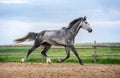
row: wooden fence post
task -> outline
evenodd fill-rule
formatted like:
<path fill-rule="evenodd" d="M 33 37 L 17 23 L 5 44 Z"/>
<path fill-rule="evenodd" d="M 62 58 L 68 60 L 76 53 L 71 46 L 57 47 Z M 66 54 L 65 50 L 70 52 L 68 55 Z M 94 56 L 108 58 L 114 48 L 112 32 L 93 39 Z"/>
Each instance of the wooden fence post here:
<path fill-rule="evenodd" d="M 96 49 L 96 41 L 94 41 L 94 46 L 93 44 L 94 52 L 94 63 L 96 63 L 96 56 L 97 58 Z"/>

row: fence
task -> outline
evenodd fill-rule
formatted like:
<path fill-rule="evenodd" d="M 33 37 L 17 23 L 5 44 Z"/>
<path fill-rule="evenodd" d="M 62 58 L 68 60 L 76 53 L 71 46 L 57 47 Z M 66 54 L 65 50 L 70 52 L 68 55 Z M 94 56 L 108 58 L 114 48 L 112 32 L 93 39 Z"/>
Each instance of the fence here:
<path fill-rule="evenodd" d="M 96 63 L 96 61 L 97 57 L 102 56 L 120 56 L 120 54 L 98 54 L 97 51 L 97 47 L 106 48 L 120 48 L 120 45 L 112 46 L 114 45 L 105 45 L 96 43 L 96 42 L 95 40 L 93 45 L 90 45 L 93 47 L 76 47 L 76 49 L 93 49 L 93 51 L 94 51 L 92 55 L 85 55 L 81 57 L 94 57 L 94 63 Z M 15 56 L 20 55 L 18 56 L 23 56 L 26 54 L 24 53 L 0 53 L 0 56 L 7 56 L 5 57 L 10 56 Z M 64 57 L 67 55 L 52 55 L 49 57 Z M 52 49 L 63 49 L 63 47 L 52 47 Z M 31 55 L 41 55 L 38 53 L 34 53 Z M 70 57 L 74 57 L 76 56 L 72 56 Z M 4 47 L 2 46 L 0 46 L 0 47 Z M 15 45 L 14 47 L 16 47 Z M 21 47 L 20 45 L 19 47 Z M 9 46 L 8 45 L 8 47 L 9 47 Z M 11 47 L 11 46 L 10 45 L 10 47 Z M 12 47 L 13 47 L 13 46 L 12 45 Z"/>
<path fill-rule="evenodd" d="M 97 44 L 95 40 L 93 46 L 94 52 L 94 56 L 93 54 L 94 59 L 94 63 L 96 63 L 96 60 L 98 56 L 120 56 L 120 54 L 97 54 L 97 50 L 96 49 L 97 47 L 108 48 L 120 48 L 120 45 L 112 46 L 114 45 L 109 45 Z"/>
<path fill-rule="evenodd" d="M 0 53 L 0 56 L 7 56 L 5 57 L 12 56 L 19 56 L 22 57 L 20 56 L 25 56 L 27 52 L 25 53 L 12 53 L 14 52 L 10 53 L 12 52 L 8 53 L 2 53 L 4 52 Z M 28 46 L 29 45 L 25 46 L 27 45 L 19 46 L 13 46 L 9 45 L 7 46 L 0 46 L 1 47 L 32 47 L 30 45 Z M 90 47 L 74 47 L 77 49 L 93 49 L 92 46 Z M 66 57 L 66 55 L 48 55 L 51 57 Z M 58 49 L 56 50 L 60 49 L 59 50 L 64 49 L 64 47 L 53 47 L 50 49 Z M 34 53 L 34 52 L 30 55 L 36 56 L 40 56 L 40 53 Z M 93 55 L 84 55 L 81 57 L 93 57 Z M 73 55 L 72 55 L 69 57 L 77 57 Z M 43 48 L 42 46 L 41 48 Z"/>

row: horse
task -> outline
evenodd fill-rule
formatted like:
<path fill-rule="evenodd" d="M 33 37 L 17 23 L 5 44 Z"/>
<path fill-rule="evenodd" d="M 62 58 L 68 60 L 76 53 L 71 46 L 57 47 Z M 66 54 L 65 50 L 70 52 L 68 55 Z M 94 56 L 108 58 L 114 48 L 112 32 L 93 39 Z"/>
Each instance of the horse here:
<path fill-rule="evenodd" d="M 90 28 L 90 24 L 88 23 L 86 19 L 87 19 L 85 15 L 84 17 L 80 17 L 76 19 L 75 18 L 72 22 L 71 21 L 67 27 L 63 27 L 62 29 L 58 30 L 44 30 L 38 33 L 32 32 L 30 32 L 24 37 L 17 39 L 13 40 L 17 43 L 20 43 L 25 41 L 28 40 L 34 40 L 34 43 L 31 49 L 29 49 L 26 55 L 21 61 L 21 62 L 25 62 L 28 57 L 34 50 L 40 46 L 43 46 L 44 47 L 41 53 L 41 55 L 44 59 L 44 57 L 47 58 L 47 62 L 50 63 L 51 61 L 48 55 L 46 54 L 49 49 L 50 49 L 52 45 L 57 46 L 64 46 L 66 51 L 66 57 L 62 59 L 58 59 L 60 60 L 56 61 L 60 63 L 63 62 L 70 57 L 70 50 L 72 50 L 72 51 L 76 57 L 77 57 L 80 64 L 83 65 L 83 63 L 78 53 L 77 52 L 77 51 L 74 46 L 74 44 L 75 38 L 81 28 L 82 28 L 88 31 L 88 32 L 92 32 L 92 29 Z"/>

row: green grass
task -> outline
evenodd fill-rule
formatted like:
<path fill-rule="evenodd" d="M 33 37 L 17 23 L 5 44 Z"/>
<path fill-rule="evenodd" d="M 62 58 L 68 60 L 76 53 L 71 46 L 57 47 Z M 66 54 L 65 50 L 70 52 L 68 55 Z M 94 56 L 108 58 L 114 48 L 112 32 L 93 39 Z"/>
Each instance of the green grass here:
<path fill-rule="evenodd" d="M 0 53 L 7 53 L 5 54 L 14 53 L 24 53 L 23 55 L 11 56 L 0 56 L 0 62 L 20 62 L 20 60 L 24 57 L 27 52 L 31 47 L 11 47 L 3 46 L 5 47 L 0 47 Z M 120 56 L 104 56 L 100 57 L 97 57 L 97 63 L 102 64 L 120 64 Z M 94 54 L 94 50 L 92 49 L 77 49 L 78 52 L 81 57 L 81 59 L 82 59 L 84 63 L 94 63 L 94 58 L 92 57 L 82 57 L 85 55 L 92 55 Z M 64 49 L 59 48 L 61 49 L 51 49 L 46 53 L 50 56 L 59 55 L 64 55 L 64 57 L 51 57 L 52 62 L 55 62 L 53 63 L 57 62 L 58 59 L 63 58 L 65 57 L 66 53 L 65 54 L 65 49 L 63 48 Z M 97 48 L 97 54 L 120 54 L 120 48 Z M 27 60 L 27 62 L 41 62 L 42 58 L 41 59 L 40 53 L 42 49 L 39 48 L 37 49 L 32 53 L 38 53 L 40 54 L 36 56 L 36 55 L 31 54 Z M 70 58 L 65 61 L 66 63 L 70 62 L 74 62 L 77 63 L 78 61 L 76 57 L 73 57 L 74 55 L 71 51 L 70 53 L 72 57 L 70 57 Z M 84 43 L 86 44 L 81 43 L 83 44 L 77 44 L 74 46 L 79 47 L 92 47 L 90 43 Z M 120 45 L 120 43 L 104 43 L 102 44 L 116 45 Z"/>

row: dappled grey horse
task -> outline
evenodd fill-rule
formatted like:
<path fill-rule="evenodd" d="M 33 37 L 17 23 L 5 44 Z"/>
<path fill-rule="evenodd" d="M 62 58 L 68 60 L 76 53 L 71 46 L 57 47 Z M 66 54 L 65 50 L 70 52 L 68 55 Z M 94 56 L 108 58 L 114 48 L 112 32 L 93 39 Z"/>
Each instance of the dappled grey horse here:
<path fill-rule="evenodd" d="M 81 28 L 82 28 L 88 31 L 88 32 L 92 32 L 92 29 L 88 26 L 90 26 L 88 22 L 86 21 L 86 17 L 80 17 L 76 19 L 71 22 L 70 23 L 68 27 L 64 27 L 60 30 L 45 30 L 39 33 L 36 33 L 32 32 L 28 33 L 25 37 L 21 38 L 15 40 L 15 42 L 19 43 L 24 41 L 27 40 L 35 40 L 34 43 L 34 44 L 30 50 L 28 50 L 28 52 L 26 56 L 20 61 L 25 62 L 27 58 L 32 52 L 34 50 L 40 46 L 40 45 L 44 46 L 44 47 L 41 53 L 42 57 L 46 57 L 48 61 L 49 62 L 50 62 L 50 58 L 48 57 L 46 53 L 47 53 L 47 52 L 51 47 L 52 45 L 59 46 L 64 46 L 66 51 L 67 56 L 63 59 L 58 60 L 58 62 L 63 62 L 70 57 L 70 50 L 72 50 L 75 55 L 78 59 L 80 64 L 82 65 L 83 64 L 82 61 L 79 56 L 74 46 L 74 41 L 76 36 Z"/>

